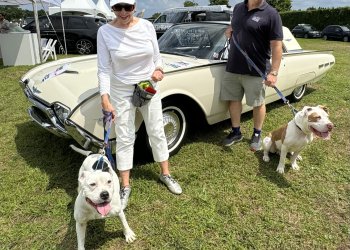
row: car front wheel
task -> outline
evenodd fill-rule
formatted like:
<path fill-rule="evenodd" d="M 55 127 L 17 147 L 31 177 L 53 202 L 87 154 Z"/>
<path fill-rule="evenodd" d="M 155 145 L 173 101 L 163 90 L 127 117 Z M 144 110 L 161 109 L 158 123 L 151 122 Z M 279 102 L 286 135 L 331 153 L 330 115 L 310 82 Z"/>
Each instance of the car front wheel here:
<path fill-rule="evenodd" d="M 293 93 L 289 96 L 289 100 L 292 102 L 297 102 L 301 100 L 304 95 L 306 91 L 306 84 L 305 84 L 301 86 L 300 86 L 295 89 L 294 89 Z"/>
<path fill-rule="evenodd" d="M 349 37 L 348 36 L 344 36 L 343 39 L 344 42 L 348 42 L 349 41 Z"/>
<path fill-rule="evenodd" d="M 92 54 L 94 51 L 94 46 L 92 42 L 90 40 L 86 39 L 81 39 L 76 42 L 76 51 L 80 54 L 85 55 Z"/>
<path fill-rule="evenodd" d="M 328 38 L 327 35 L 324 35 L 323 38 L 325 40 L 329 39 Z"/>

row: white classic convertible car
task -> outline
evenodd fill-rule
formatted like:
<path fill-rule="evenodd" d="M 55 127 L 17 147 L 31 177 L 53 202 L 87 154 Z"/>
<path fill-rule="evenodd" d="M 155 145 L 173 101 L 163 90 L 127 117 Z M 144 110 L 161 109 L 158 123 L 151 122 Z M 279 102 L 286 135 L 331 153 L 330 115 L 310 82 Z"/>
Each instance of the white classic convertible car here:
<path fill-rule="evenodd" d="M 220 84 L 225 68 L 228 47 L 224 32 L 229 22 L 205 22 L 174 25 L 159 39 L 159 45 L 163 58 L 166 77 L 159 83 L 162 98 L 164 127 L 171 156 L 181 148 L 190 124 L 203 118 L 209 125 L 214 124 L 229 118 L 227 103 L 219 100 Z M 97 64 L 96 55 L 91 55 L 59 60 L 43 64 L 32 69 L 21 78 L 20 84 L 31 105 L 28 110 L 31 118 L 40 126 L 57 135 L 72 138 L 83 148 L 87 150 L 97 151 L 103 143 L 103 128 L 102 115 L 97 80 Z M 278 87 L 282 93 L 292 101 L 298 101 L 304 96 L 306 84 L 319 80 L 336 63 L 331 51 L 307 51 L 302 49 L 289 30 L 284 26 L 283 57 L 279 72 Z M 267 88 L 266 97 L 266 104 L 280 99 L 273 88 Z M 138 136 L 145 133 L 142 117 L 138 112 L 136 120 L 136 129 Z M 243 113 L 251 109 L 244 104 Z M 110 140 L 115 141 L 113 128 Z M 149 147 L 147 136 L 143 136 L 145 142 Z"/>

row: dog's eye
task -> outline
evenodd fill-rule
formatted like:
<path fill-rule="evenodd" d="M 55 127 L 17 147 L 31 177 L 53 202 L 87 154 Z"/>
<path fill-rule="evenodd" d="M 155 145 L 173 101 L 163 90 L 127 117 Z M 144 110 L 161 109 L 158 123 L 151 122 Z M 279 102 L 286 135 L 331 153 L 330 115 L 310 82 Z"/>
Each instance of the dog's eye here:
<path fill-rule="evenodd" d="M 307 120 L 310 122 L 315 122 L 321 120 L 321 116 L 314 116 L 310 118 Z"/>
<path fill-rule="evenodd" d="M 108 180 L 108 184 L 111 184 L 113 182 L 110 180 Z"/>
<path fill-rule="evenodd" d="M 96 183 L 90 183 L 89 185 L 92 187 L 96 186 Z"/>

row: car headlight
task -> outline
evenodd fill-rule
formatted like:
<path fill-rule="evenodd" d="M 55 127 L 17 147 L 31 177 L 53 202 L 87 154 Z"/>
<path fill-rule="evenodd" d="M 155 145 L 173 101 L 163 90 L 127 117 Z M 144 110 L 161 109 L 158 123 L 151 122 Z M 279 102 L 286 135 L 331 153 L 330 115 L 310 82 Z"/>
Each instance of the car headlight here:
<path fill-rule="evenodd" d="M 64 105 L 60 103 L 54 103 L 53 108 L 56 115 L 61 123 L 64 124 L 65 121 L 69 115 L 71 111 L 69 108 Z"/>

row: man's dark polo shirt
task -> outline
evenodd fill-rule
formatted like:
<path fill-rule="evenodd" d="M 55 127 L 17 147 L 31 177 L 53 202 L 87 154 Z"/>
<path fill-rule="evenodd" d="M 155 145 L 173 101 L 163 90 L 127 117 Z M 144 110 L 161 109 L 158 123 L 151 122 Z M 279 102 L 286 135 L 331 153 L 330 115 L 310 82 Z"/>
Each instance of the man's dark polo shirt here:
<path fill-rule="evenodd" d="M 231 24 L 233 31 L 233 36 L 243 51 L 245 51 L 251 59 L 263 73 L 269 72 L 271 66 L 270 61 L 271 50 L 270 45 L 271 40 L 283 40 L 282 23 L 279 13 L 264 0 L 260 7 L 249 11 L 246 4 L 247 0 L 243 2 L 235 5 Z M 236 47 L 231 38 L 230 49 L 226 70 L 229 72 L 239 74 L 246 74 L 255 76 L 259 76 L 255 69 L 249 65 L 247 61 L 240 51 Z"/>

